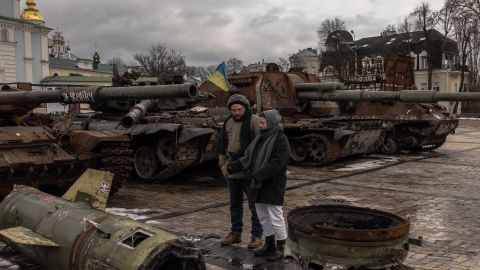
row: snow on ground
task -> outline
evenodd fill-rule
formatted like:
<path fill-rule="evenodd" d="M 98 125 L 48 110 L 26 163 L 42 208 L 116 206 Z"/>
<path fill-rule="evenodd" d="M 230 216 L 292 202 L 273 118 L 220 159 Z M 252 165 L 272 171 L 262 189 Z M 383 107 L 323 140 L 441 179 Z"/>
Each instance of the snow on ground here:
<path fill-rule="evenodd" d="M 150 214 L 157 213 L 158 211 L 159 210 L 151 209 L 136 209 L 116 208 L 108 208 L 104 211 L 110 214 L 127 217 L 128 218 L 135 220 L 146 220 L 150 219 Z"/>
<path fill-rule="evenodd" d="M 480 120 L 480 118 L 478 117 L 458 117 L 459 120 Z"/>
<path fill-rule="evenodd" d="M 387 163 L 394 162 L 398 161 L 398 159 L 393 157 L 389 157 L 379 160 L 370 160 L 357 163 L 349 164 L 345 166 L 342 168 L 335 169 L 334 171 L 338 171 L 343 172 L 349 171 L 368 170 L 377 168 L 382 167 Z"/>

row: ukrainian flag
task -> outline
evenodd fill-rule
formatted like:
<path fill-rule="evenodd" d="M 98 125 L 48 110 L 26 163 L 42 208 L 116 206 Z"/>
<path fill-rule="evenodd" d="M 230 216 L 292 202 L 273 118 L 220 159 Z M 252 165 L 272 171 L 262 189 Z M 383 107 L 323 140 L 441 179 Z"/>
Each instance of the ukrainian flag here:
<path fill-rule="evenodd" d="M 227 74 L 227 68 L 225 62 L 223 62 L 216 68 L 215 72 L 210 75 L 207 80 L 211 82 L 217 86 L 225 91 L 228 91 Z"/>

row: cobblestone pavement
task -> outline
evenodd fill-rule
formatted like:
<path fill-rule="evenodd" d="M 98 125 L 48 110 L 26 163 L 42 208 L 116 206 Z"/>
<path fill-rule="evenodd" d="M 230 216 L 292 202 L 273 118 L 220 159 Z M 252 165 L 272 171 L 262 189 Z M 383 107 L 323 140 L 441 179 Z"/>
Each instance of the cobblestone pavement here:
<path fill-rule="evenodd" d="M 412 226 L 410 237 L 423 236 L 424 246 L 411 246 L 405 265 L 417 269 L 480 269 L 480 181 L 477 181 L 480 174 L 480 129 L 476 127 L 458 128 L 456 134 L 449 136 L 446 144 L 436 151 L 427 153 L 406 153 L 396 156 L 373 155 L 349 159 L 328 167 L 316 168 L 289 167 L 288 186 L 286 197 L 285 212 L 302 205 L 338 202 L 388 211 L 410 219 Z M 248 206 L 244 218 L 245 225 L 242 243 L 231 247 L 219 247 L 218 242 L 229 230 L 229 209 L 226 183 L 220 176 L 216 168 L 212 166 L 193 169 L 161 184 L 130 183 L 119 191 L 110 201 L 110 212 L 129 216 L 191 239 L 204 251 L 209 269 L 293 269 L 290 263 L 267 264 L 263 259 L 253 257 L 246 247 L 250 234 Z M 0 269 L 7 263 L 0 259 Z"/>

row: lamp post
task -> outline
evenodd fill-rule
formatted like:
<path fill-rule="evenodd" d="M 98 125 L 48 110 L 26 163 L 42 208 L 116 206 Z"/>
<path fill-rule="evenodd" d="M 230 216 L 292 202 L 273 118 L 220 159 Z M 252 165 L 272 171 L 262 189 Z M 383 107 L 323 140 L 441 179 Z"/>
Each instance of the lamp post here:
<path fill-rule="evenodd" d="M 357 50 L 355 34 L 353 30 L 350 31 L 350 32 L 353 36 L 354 52 L 353 50 L 354 54 L 354 73 L 355 79 L 356 81 L 357 73 Z"/>

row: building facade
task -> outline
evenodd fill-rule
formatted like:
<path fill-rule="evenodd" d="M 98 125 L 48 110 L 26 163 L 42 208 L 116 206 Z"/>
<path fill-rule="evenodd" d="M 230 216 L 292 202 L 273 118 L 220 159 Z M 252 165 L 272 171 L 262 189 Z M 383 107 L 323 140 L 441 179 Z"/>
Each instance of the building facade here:
<path fill-rule="evenodd" d="M 48 49 L 48 34 L 52 29 L 44 26 L 44 18 L 36 8 L 36 4 L 34 0 L 26 0 L 27 7 L 21 12 L 20 5 L 20 0 L 2 0 L 0 3 L 0 83 L 28 82 L 36 84 L 49 74 Z"/>
<path fill-rule="evenodd" d="M 355 41 L 348 31 L 334 31 L 327 38 L 326 51 L 322 53 L 321 70 L 321 77 L 327 78 L 332 77 L 338 78 L 342 81 L 353 81 L 357 82 L 366 81 L 378 81 L 384 78 L 384 59 L 390 54 L 402 54 L 412 57 L 416 88 L 420 90 L 428 90 L 428 68 L 426 46 L 426 40 L 423 32 L 419 31 L 408 33 L 397 33 L 393 31 L 383 32 L 380 36 L 363 38 Z M 432 90 L 444 92 L 458 92 L 460 85 L 460 69 L 457 43 L 449 38 L 445 39 L 439 31 L 431 30 L 430 35 L 432 49 L 431 53 L 432 61 Z M 439 102 L 451 112 L 454 102 Z M 466 79 L 464 88 L 467 92 L 469 87 Z"/>
<path fill-rule="evenodd" d="M 303 68 L 306 73 L 311 74 L 318 75 L 320 66 L 320 59 L 316 49 L 308 48 L 306 48 L 294 54 L 289 57 L 290 67 L 293 68 Z"/>

